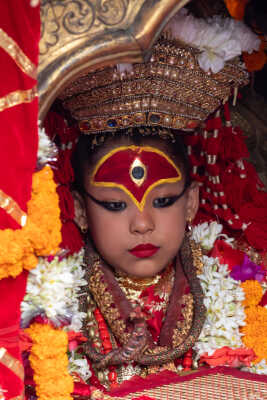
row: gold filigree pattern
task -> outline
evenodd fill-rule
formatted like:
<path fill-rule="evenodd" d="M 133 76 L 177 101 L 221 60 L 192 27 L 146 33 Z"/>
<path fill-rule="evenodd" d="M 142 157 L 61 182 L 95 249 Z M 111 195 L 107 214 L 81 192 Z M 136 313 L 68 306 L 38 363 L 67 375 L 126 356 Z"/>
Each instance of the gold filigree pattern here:
<path fill-rule="evenodd" d="M 234 61 L 226 63 L 223 69 L 215 74 L 207 74 L 200 67 L 197 59 L 198 51 L 175 40 L 162 36 L 153 48 L 152 56 L 147 63 L 139 64 L 133 64 L 130 72 L 121 72 L 116 68 L 107 68 L 80 77 L 64 90 L 60 97 L 63 101 L 64 107 L 70 111 L 73 117 L 79 120 L 79 126 L 81 131 L 86 134 L 93 134 L 105 131 L 114 131 L 118 129 L 139 126 L 159 126 L 176 129 L 193 130 L 213 112 L 231 95 L 233 88 L 244 85 L 248 82 L 248 73 Z"/>
<path fill-rule="evenodd" d="M 174 331 L 172 340 L 173 346 L 174 347 L 178 347 L 185 339 L 192 325 L 194 308 L 194 303 L 192 294 L 186 294 L 182 296 L 181 301 L 182 307 L 181 312 L 184 318 L 184 320 L 182 321 L 178 321 L 176 327 Z"/>
<path fill-rule="evenodd" d="M 202 259 L 202 252 L 200 244 L 196 242 L 189 237 L 189 241 L 193 259 L 193 263 L 196 269 L 196 273 L 198 274 L 201 274 L 204 266 Z"/>
<path fill-rule="evenodd" d="M 23 381 L 24 379 L 24 370 L 23 366 L 19 360 L 9 354 L 9 353 L 5 348 L 1 347 L 0 350 L 0 363 L 4 365 L 9 369 L 17 376 Z"/>
<path fill-rule="evenodd" d="M 37 69 L 36 65 L 32 62 L 22 50 L 16 42 L 4 31 L 0 28 L 0 47 L 5 50 L 23 72 L 32 78 L 35 79 L 37 78 Z"/>
<path fill-rule="evenodd" d="M 13 199 L 0 189 L 0 207 L 4 209 L 17 223 L 23 227 L 26 223 L 27 216 L 25 212 L 23 212 L 19 206 L 15 201 L 14 199 Z"/>
<path fill-rule="evenodd" d="M 37 95 L 37 89 L 35 85 L 33 88 L 26 90 L 19 90 L 11 92 L 5 96 L 3 96 L 0 100 L 0 112 L 11 107 L 25 103 L 29 103 L 32 102 Z"/>
<path fill-rule="evenodd" d="M 92 272 L 89 279 L 89 287 L 92 294 L 96 302 L 99 307 L 101 312 L 105 317 L 109 325 L 117 338 L 121 338 L 120 339 L 124 345 L 129 339 L 129 335 L 126 331 L 126 326 L 124 322 L 120 317 L 120 314 L 113 301 L 112 294 L 108 292 L 106 284 L 103 279 L 103 273 L 99 266 L 100 262 L 96 261 L 92 267 Z"/>

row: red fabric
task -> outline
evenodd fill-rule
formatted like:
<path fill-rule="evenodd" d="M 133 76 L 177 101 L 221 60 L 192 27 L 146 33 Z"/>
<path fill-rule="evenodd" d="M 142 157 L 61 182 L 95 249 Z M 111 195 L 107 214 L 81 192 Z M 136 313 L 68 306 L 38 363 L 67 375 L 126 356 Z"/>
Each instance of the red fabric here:
<path fill-rule="evenodd" d="M 200 362 L 204 362 L 213 367 L 227 365 L 236 368 L 243 366 L 250 366 L 251 362 L 255 360 L 256 356 L 253 350 L 251 349 L 244 348 L 232 349 L 227 346 L 225 346 L 219 349 L 218 349 L 210 356 L 206 353 L 201 356 Z"/>
<path fill-rule="evenodd" d="M 38 103 L 37 98 L 30 103 L 24 103 L 6 109 L 0 112 L 0 124 L 2 132 L 1 136 L 0 157 L 1 166 L 0 171 L 0 189 L 13 198 L 23 210 L 27 211 L 27 203 L 31 195 L 32 175 L 36 166 L 38 134 L 37 122 L 38 116 Z M 40 33 L 40 24 L 39 7 L 31 8 L 29 0 L 10 0 L 0 2 L 0 27 L 7 35 L 13 39 L 32 62 L 37 66 L 38 62 L 38 48 Z M 19 340 L 20 303 L 25 293 L 27 273 L 23 273 L 15 279 L 11 278 L 4 279 L 0 281 L 1 302 L 0 307 L 0 347 L 5 347 L 11 356 L 21 361 Z M 14 91 L 31 89 L 36 86 L 37 81 L 24 73 L 4 49 L 0 47 L 0 61 L 1 75 L 0 98 Z M 21 394 L 23 390 L 23 382 L 9 369 L 0 362 L 0 388 L 6 391 L 3 396 L 7 399 L 12 398 Z M 0 207 L 0 229 L 19 228 L 18 224 Z M 11 331 L 6 334 L 2 333 L 12 327 Z"/>
<path fill-rule="evenodd" d="M 12 197 L 25 212 L 26 210 L 26 203 L 30 199 L 32 175 L 36 164 L 38 103 L 37 98 L 31 103 L 18 105 L 7 109 L 0 113 L 0 125 L 2 130 L 0 152 L 1 167 L 0 182 L 0 189 Z M 40 32 L 39 8 L 31 8 L 29 0 L 20 1 L 14 0 L 0 2 L 0 28 L 15 41 L 32 62 L 37 66 L 38 60 L 38 47 Z M 0 92 L 0 98 L 14 91 L 30 89 L 36 85 L 36 81 L 24 73 L 4 49 L 0 48 L 1 83 Z M 17 228 L 20 226 L 9 217 L 3 209 L 0 209 L 0 228 Z"/>
<path fill-rule="evenodd" d="M 22 363 L 20 351 L 20 304 L 24 296 L 26 288 L 26 282 L 28 273 L 25 271 L 15 279 L 11 278 L 3 279 L 0 282 L 0 297 L 1 301 L 0 314 L 0 348 L 2 347 L 6 348 L 10 355 L 16 358 Z M 1 389 L 7 390 L 7 394 L 4 395 L 7 399 L 12 398 L 20 394 L 23 389 L 23 383 L 12 371 L 2 364 L 0 359 L 0 375 Z M 11 327 L 12 327 L 12 332 L 5 334 L 1 333 Z"/>
<path fill-rule="evenodd" d="M 62 224 L 61 234 L 62 232 L 62 240 L 61 247 L 69 251 L 70 255 L 71 254 L 75 253 L 79 251 L 83 245 L 83 243 L 80 232 L 75 224 L 72 220 L 69 220 Z"/>
<path fill-rule="evenodd" d="M 168 160 L 167 157 L 152 151 L 145 150 L 141 147 L 134 149 L 120 150 L 111 155 L 99 165 L 93 177 L 93 181 L 99 185 L 101 183 L 110 183 L 115 185 L 119 185 L 123 188 L 126 188 L 135 198 L 140 204 L 147 190 L 154 184 L 159 183 L 162 179 L 177 178 L 177 182 L 181 176 L 174 167 Z M 139 186 L 132 180 L 129 172 L 132 164 L 138 158 L 145 166 L 147 175 L 143 183 Z"/>
<path fill-rule="evenodd" d="M 220 263 L 222 264 L 226 264 L 228 265 L 230 270 L 235 266 L 237 265 L 241 265 L 243 261 L 244 257 L 244 253 L 241 251 L 234 249 L 228 244 L 225 241 L 221 240 L 216 240 L 215 244 L 211 253 L 211 257 L 216 257 L 218 258 Z"/>

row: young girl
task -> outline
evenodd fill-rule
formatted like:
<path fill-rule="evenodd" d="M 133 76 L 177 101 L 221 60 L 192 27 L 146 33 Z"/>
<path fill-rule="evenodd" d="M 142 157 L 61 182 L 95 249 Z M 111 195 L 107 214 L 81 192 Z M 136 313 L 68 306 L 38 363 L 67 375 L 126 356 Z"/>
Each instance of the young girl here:
<path fill-rule="evenodd" d="M 244 26 L 216 18 L 208 23 L 199 22 L 182 10 L 174 24 L 169 25 L 165 34 L 154 46 L 151 58 L 147 63 L 103 68 L 80 77 L 63 91 L 60 97 L 64 111 L 76 119 L 79 129 L 58 124 L 55 118 L 46 128 L 60 145 L 58 167 L 55 172 L 62 213 L 62 247 L 74 254 L 78 249 L 75 222 L 84 236 L 85 246 L 84 266 L 85 276 L 78 265 L 81 256 L 69 255 L 70 263 L 57 257 L 43 261 L 34 273 L 39 278 L 30 277 L 28 292 L 22 307 L 32 315 L 24 325 L 41 313 L 40 325 L 33 323 L 27 331 L 34 343 L 30 357 L 37 389 L 46 395 L 45 378 L 51 381 L 56 371 L 59 381 L 62 374 L 69 381 L 63 373 L 63 355 L 52 346 L 43 354 L 43 344 L 50 335 L 59 335 L 58 325 L 69 331 L 70 369 L 84 388 L 75 394 L 91 394 L 87 384 L 111 389 L 134 376 L 148 377 L 154 372 L 189 370 L 199 364 L 244 366 L 266 371 L 265 347 L 259 346 L 258 333 L 267 331 L 264 323 L 252 334 L 254 324 L 267 319 L 263 316 L 254 321 L 252 316 L 265 313 L 266 309 L 260 303 L 263 291 L 259 281 L 265 278 L 264 259 L 266 244 L 262 234 L 264 230 L 259 215 L 265 215 L 263 207 L 265 194 L 260 192 L 255 172 L 243 161 L 247 155 L 240 131 L 232 128 L 226 100 L 248 81 L 248 74 L 236 60 L 228 61 L 242 50 L 251 51 L 255 46 L 255 37 L 251 37 Z M 43 281 L 47 294 L 56 277 L 65 289 L 63 300 L 59 292 L 50 290 L 53 298 L 61 298 L 44 305 L 40 286 Z M 73 147 L 77 147 L 72 158 L 75 174 L 75 180 L 70 194 L 68 187 L 73 178 L 70 160 Z M 50 384 L 48 397 L 54 398 L 58 386 Z M 64 384 L 62 388 L 66 399 L 74 389 Z M 41 324 L 52 323 L 54 331 L 47 329 L 45 333 Z M 208 40 L 215 35 L 219 39 L 215 47 Z M 244 29 L 251 40 L 242 43 Z M 184 44 L 188 35 L 192 40 L 189 45 Z M 224 116 L 220 118 L 220 108 L 223 104 Z M 206 222 L 192 228 L 193 223 Z M 200 246 L 207 253 L 202 257 Z M 45 279 L 47 269 L 52 274 Z M 215 112 L 213 116 L 205 122 L 208 116 Z M 259 249 L 260 256 L 252 248 Z M 241 251 L 245 249 L 250 258 Z M 39 372 L 42 367 L 45 377 Z M 74 218 L 72 199 L 75 206 Z"/>
<path fill-rule="evenodd" d="M 98 376 L 102 381 L 107 381 L 108 369 L 104 375 L 103 367 L 116 364 L 121 367 L 116 373 L 120 381 L 137 373 L 142 375 L 165 367 L 175 369 L 173 362 L 180 355 L 191 348 L 201 329 L 203 323 L 204 309 L 202 303 L 202 292 L 196 274 L 196 270 L 185 235 L 186 224 L 193 220 L 198 208 L 198 184 L 190 181 L 189 164 L 183 143 L 180 137 L 182 133 L 160 128 L 155 129 L 139 127 L 119 132 L 116 137 L 102 136 L 104 142 L 101 147 L 91 150 L 91 139 L 85 136 L 80 138 L 75 155 L 77 184 L 76 199 L 77 221 L 82 231 L 88 231 L 87 236 L 88 242 L 86 250 L 90 299 L 83 309 L 91 311 L 84 327 L 92 342 L 87 348 L 88 357 L 102 369 Z M 91 321 L 97 315 L 106 327 L 104 344 L 101 342 L 96 321 Z M 92 248 L 101 257 L 92 263 Z M 166 140 L 154 135 L 164 132 Z M 197 317 L 192 314 L 194 306 Z M 92 343 L 99 346 L 96 351 Z M 125 369 L 125 362 L 131 366 Z M 182 246 L 183 254 L 179 255 Z M 108 355 L 103 356 L 101 350 Z"/>

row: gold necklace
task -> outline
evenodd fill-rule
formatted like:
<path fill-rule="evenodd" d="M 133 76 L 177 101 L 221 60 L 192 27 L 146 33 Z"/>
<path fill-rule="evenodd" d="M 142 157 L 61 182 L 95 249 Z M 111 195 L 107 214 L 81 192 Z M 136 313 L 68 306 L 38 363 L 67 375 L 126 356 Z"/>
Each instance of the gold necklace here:
<path fill-rule="evenodd" d="M 150 286 L 154 285 L 158 283 L 162 275 L 158 274 L 156 276 L 152 277 L 142 278 L 117 275 L 116 273 L 115 277 L 117 281 L 121 287 L 134 290 L 141 291 L 145 289 Z"/>
<path fill-rule="evenodd" d="M 171 264 L 163 271 L 165 272 L 157 274 L 153 277 L 142 278 L 118 275 L 120 274 L 116 273 L 115 277 L 118 283 L 123 290 L 128 293 L 131 292 L 131 293 L 135 292 L 140 294 L 141 291 L 151 286 L 158 285 L 163 280 L 165 281 L 166 279 L 171 273 L 173 269 Z"/>
<path fill-rule="evenodd" d="M 159 287 L 162 283 L 171 278 L 171 274 L 173 271 L 172 264 L 165 269 L 163 273 L 160 273 L 153 277 L 142 278 L 126 276 L 115 274 L 115 277 L 120 287 L 125 294 L 128 299 L 132 302 L 139 302 L 139 298 L 142 291 L 147 288 L 152 286 Z"/>

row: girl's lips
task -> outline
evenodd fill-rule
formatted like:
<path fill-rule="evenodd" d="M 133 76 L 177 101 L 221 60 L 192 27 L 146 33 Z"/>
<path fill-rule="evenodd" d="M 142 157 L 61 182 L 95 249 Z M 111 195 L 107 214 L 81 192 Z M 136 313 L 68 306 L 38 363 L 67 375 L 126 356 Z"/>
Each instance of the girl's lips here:
<path fill-rule="evenodd" d="M 136 257 L 141 258 L 147 258 L 153 256 L 159 249 L 160 248 L 151 244 L 143 244 L 139 245 L 128 251 Z"/>

